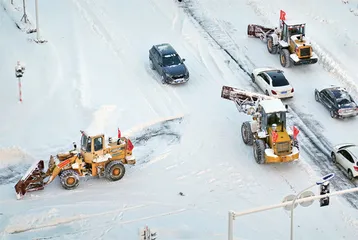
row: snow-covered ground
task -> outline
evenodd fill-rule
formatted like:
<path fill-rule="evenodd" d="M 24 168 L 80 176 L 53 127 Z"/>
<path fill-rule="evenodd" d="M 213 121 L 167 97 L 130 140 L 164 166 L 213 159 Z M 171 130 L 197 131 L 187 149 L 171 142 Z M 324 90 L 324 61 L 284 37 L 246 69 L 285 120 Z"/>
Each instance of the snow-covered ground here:
<path fill-rule="evenodd" d="M 323 174 L 334 171 L 337 175 L 332 184 L 336 190 L 354 186 L 328 160 L 329 149 L 333 144 L 357 141 L 352 131 L 358 127 L 357 119 L 342 121 L 331 119 L 328 112 L 314 101 L 314 88 L 329 84 L 345 85 L 357 97 L 358 82 L 354 64 L 358 58 L 354 28 L 357 18 L 348 8 L 354 8 L 354 3 L 345 4 L 337 0 L 329 4 L 325 1 L 281 1 L 187 0 L 180 4 L 175 1 L 162 0 L 102 1 L 88 0 L 40 1 L 41 36 L 49 42 L 42 44 L 34 44 L 35 33 L 27 34 L 17 28 L 13 21 L 20 21 L 22 1 L 14 0 L 15 8 L 9 4 L 10 0 L 0 0 L 0 77 L 2 81 L 0 111 L 0 239 L 138 239 L 138 229 L 147 225 L 158 232 L 158 239 L 227 239 L 227 210 L 241 210 L 280 202 L 286 195 L 293 194 L 310 185 Z M 249 23 L 277 25 L 279 9 L 285 9 L 288 18 L 300 18 L 307 23 L 307 32 L 322 59 L 321 64 L 284 70 L 297 91 L 295 97 L 287 102 L 291 108 L 290 122 L 300 127 L 301 160 L 290 164 L 260 166 L 253 161 L 252 148 L 242 144 L 240 133 L 241 123 L 250 118 L 237 112 L 233 103 L 220 98 L 221 86 L 226 85 L 257 91 L 247 75 L 254 67 L 269 66 L 280 67 L 278 57 L 268 54 L 265 45 L 257 39 L 246 38 L 246 28 Z M 48 159 L 50 155 L 71 148 L 72 141 L 79 141 L 81 129 L 115 136 L 117 127 L 134 141 L 137 166 L 128 167 L 126 176 L 117 183 L 94 178 L 84 179 L 77 190 L 65 191 L 56 180 L 44 190 L 30 194 L 20 201 L 16 200 L 13 186 L 34 160 Z M 329 207 L 319 208 L 317 201 L 309 208 L 297 207 L 295 213 L 295 238 L 300 239 L 356 239 L 358 235 L 357 194 L 344 197 L 333 197 Z M 289 235 L 289 215 L 285 210 L 279 209 L 238 218 L 235 222 L 235 239 L 286 239 Z M 148 62 L 148 50 L 155 43 L 170 42 L 186 60 L 192 78 L 187 84 L 178 86 L 162 85 L 157 74 L 150 70 Z M 18 102 L 17 82 L 14 76 L 14 66 L 19 59 L 27 65 L 22 83 L 23 103 Z M 30 22 L 35 23 L 34 0 L 27 5 Z M 239 66 L 228 56 L 223 47 L 238 61 Z M 338 10 L 342 15 L 331 15 Z"/>

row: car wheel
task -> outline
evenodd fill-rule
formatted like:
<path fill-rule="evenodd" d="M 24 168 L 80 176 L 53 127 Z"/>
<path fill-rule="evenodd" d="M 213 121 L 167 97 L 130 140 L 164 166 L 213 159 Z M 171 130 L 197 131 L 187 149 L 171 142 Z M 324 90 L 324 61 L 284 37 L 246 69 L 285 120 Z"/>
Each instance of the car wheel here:
<path fill-rule="evenodd" d="M 331 159 L 334 164 L 336 164 L 337 163 L 336 158 L 336 156 L 334 152 L 332 152 L 331 155 Z"/>
<path fill-rule="evenodd" d="M 333 110 L 330 110 L 330 116 L 333 118 L 335 118 L 335 114 Z"/>
<path fill-rule="evenodd" d="M 163 84 L 167 83 L 166 82 L 164 75 L 162 75 L 161 78 L 162 85 Z"/>
<path fill-rule="evenodd" d="M 255 82 L 255 78 L 253 73 L 251 73 L 251 76 L 252 82 Z"/>
<path fill-rule="evenodd" d="M 315 99 L 318 103 L 319 102 L 319 98 L 318 93 L 315 93 Z"/>
<path fill-rule="evenodd" d="M 348 178 L 349 180 L 353 180 L 353 178 L 354 178 L 351 170 L 349 168 L 347 172 Z"/>
<path fill-rule="evenodd" d="M 268 91 L 266 89 L 265 94 L 268 96 L 270 96 Z"/>
<path fill-rule="evenodd" d="M 155 70 L 155 68 L 152 60 L 151 59 L 149 60 L 150 64 L 150 68 L 153 70 Z"/>

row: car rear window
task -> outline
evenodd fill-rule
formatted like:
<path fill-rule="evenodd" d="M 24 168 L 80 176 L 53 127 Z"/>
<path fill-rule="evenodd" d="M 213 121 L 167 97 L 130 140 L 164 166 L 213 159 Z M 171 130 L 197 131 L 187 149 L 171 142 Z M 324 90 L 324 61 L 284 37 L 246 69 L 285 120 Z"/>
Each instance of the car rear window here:
<path fill-rule="evenodd" d="M 289 83 L 285 77 L 282 73 L 269 73 L 270 78 L 271 76 L 272 82 L 272 86 L 275 87 L 285 86 L 289 85 Z"/>

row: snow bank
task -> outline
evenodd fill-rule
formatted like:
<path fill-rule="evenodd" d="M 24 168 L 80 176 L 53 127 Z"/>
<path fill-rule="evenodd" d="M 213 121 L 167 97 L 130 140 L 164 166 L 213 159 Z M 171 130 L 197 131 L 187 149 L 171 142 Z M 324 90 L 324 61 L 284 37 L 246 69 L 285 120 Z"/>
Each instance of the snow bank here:
<path fill-rule="evenodd" d="M 27 33 L 29 33 L 33 32 L 36 28 L 34 24 L 32 23 L 35 23 L 34 17 L 33 19 L 30 13 L 29 15 L 29 11 L 26 12 L 27 18 L 28 19 L 27 23 L 24 22 L 23 17 L 23 12 L 22 3 L 20 6 L 20 1 L 14 1 L 14 5 L 12 5 L 10 0 L 0 0 L 0 5 L 6 12 L 19 29 Z"/>
<path fill-rule="evenodd" d="M 28 163 L 35 159 L 28 153 L 22 149 L 18 147 L 11 147 L 9 148 L 0 148 L 0 169 L 5 168 L 11 165 L 20 164 L 25 162 Z"/>

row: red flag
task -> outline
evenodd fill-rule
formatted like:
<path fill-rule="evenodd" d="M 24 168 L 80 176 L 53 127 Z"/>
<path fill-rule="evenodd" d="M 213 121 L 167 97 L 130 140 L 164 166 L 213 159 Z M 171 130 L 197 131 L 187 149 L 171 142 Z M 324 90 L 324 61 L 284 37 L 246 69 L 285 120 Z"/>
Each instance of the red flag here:
<path fill-rule="evenodd" d="M 276 143 L 275 142 L 277 141 L 278 135 L 276 131 L 272 131 L 271 134 L 272 132 L 272 142 Z"/>
<path fill-rule="evenodd" d="M 127 149 L 128 151 L 132 151 L 134 147 L 131 141 L 129 140 L 131 139 L 128 139 L 127 144 Z"/>
<path fill-rule="evenodd" d="M 286 20 L 285 15 L 286 17 L 286 13 L 282 10 L 280 10 L 280 20 Z"/>
<path fill-rule="evenodd" d="M 293 135 L 294 139 L 296 139 L 298 134 L 299 134 L 299 129 L 295 126 L 293 126 Z"/>
<path fill-rule="evenodd" d="M 121 132 L 119 128 L 118 129 L 118 138 L 121 138 Z"/>

